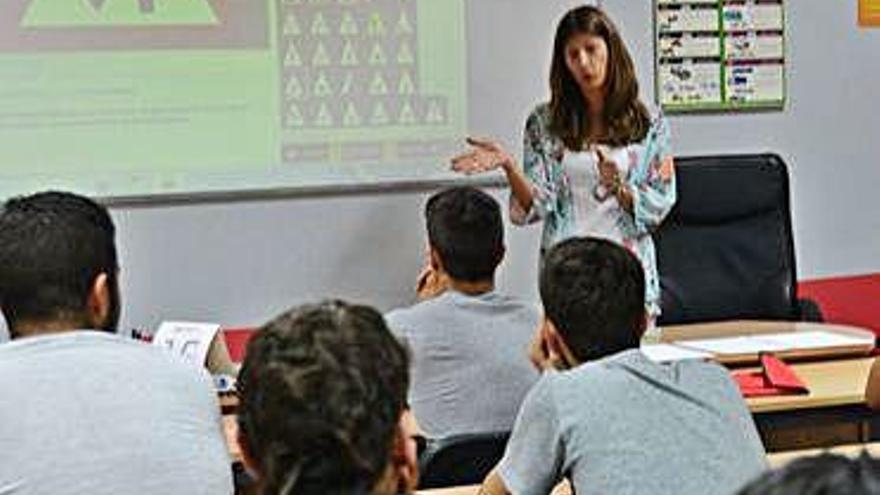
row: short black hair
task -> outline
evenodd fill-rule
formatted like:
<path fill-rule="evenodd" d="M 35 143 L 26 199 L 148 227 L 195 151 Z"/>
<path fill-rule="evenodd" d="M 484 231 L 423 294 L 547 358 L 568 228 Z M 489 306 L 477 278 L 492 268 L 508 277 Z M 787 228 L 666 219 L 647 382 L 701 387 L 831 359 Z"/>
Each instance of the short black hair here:
<path fill-rule="evenodd" d="M 404 410 L 409 379 L 407 351 L 389 331 L 381 314 L 372 308 L 338 301 L 303 306 L 284 313 L 261 328 L 249 343 L 238 383 L 240 402 L 238 421 L 244 435 L 246 448 L 260 469 L 262 492 L 266 494 L 294 493 L 302 495 L 368 493 L 382 475 L 390 457 L 398 422 Z"/>
<path fill-rule="evenodd" d="M 504 254 L 504 229 L 499 204 L 489 195 L 475 188 L 469 187 L 455 187 L 446 189 L 432 196 L 426 204 L 425 213 L 429 243 L 440 256 L 445 271 L 454 279 L 463 281 L 476 282 L 491 279 Z"/>
<path fill-rule="evenodd" d="M 555 245 L 544 256 L 540 279 L 540 293 L 546 317 L 553 323 L 576 358 L 582 362 L 598 359 L 628 349 L 638 347 L 645 324 L 645 280 L 643 267 L 637 258 L 625 248 L 608 240 L 593 238 L 573 238 Z"/>
<path fill-rule="evenodd" d="M 880 494 L 880 460 L 865 453 L 854 459 L 843 456 L 825 453 L 817 456 L 796 459 L 780 469 L 766 472 L 741 490 L 738 495 L 875 495 Z"/>
<path fill-rule="evenodd" d="M 11 333 L 15 337 L 17 323 L 24 321 L 49 321 L 61 318 L 85 321 L 87 300 L 92 283 L 100 273 L 107 273 L 117 297 L 116 274 L 118 267 L 114 224 L 106 209 L 89 198 L 72 193 L 49 191 L 7 200 L 0 215 L 0 304 Z"/>

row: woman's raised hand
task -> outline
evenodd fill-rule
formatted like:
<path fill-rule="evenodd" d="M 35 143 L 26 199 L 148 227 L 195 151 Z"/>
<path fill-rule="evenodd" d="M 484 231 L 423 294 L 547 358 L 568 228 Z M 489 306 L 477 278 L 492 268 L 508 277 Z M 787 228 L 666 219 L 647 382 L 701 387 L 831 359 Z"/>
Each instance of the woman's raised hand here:
<path fill-rule="evenodd" d="M 451 160 L 451 166 L 452 170 L 468 175 L 485 172 L 501 168 L 513 167 L 514 161 L 511 155 L 498 144 L 492 140 L 468 137 L 467 142 L 472 148 L 467 152 L 457 156 Z"/>

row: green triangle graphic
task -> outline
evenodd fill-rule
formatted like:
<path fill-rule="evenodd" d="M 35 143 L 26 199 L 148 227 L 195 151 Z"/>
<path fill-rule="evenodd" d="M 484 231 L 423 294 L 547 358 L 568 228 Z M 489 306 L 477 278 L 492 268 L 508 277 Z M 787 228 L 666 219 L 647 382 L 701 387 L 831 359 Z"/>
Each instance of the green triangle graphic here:
<path fill-rule="evenodd" d="M 179 25 L 218 25 L 220 22 L 208 0 L 33 0 L 22 19 L 21 27 L 30 28 L 48 27 L 109 26 L 156 26 Z"/>

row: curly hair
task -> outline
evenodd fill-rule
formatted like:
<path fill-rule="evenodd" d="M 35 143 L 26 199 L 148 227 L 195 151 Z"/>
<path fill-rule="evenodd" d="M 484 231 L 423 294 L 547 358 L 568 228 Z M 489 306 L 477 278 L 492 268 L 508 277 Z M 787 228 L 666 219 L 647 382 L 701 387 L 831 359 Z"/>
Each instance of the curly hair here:
<path fill-rule="evenodd" d="M 321 304 L 303 306 L 284 313 L 261 328 L 249 343 L 238 383 L 240 402 L 238 419 L 248 452 L 257 464 L 263 494 L 315 495 L 368 493 L 382 475 L 387 465 L 399 419 L 404 409 L 408 384 L 408 357 L 405 349 L 390 333 L 381 315 L 373 308 L 329 300 Z"/>
<path fill-rule="evenodd" d="M 649 112 L 638 96 L 639 88 L 632 59 L 618 31 L 608 16 L 601 10 L 592 6 L 582 6 L 571 10 L 560 20 L 555 36 L 550 75 L 551 98 L 549 106 L 551 116 L 549 129 L 571 150 L 582 151 L 589 128 L 589 120 L 587 114 L 587 103 L 566 64 L 565 53 L 566 44 L 571 37 L 578 34 L 586 34 L 602 38 L 608 47 L 608 63 L 606 81 L 606 98 L 603 109 L 603 118 L 606 128 L 605 142 L 613 146 L 622 146 L 643 140 L 647 134 L 650 126 Z"/>

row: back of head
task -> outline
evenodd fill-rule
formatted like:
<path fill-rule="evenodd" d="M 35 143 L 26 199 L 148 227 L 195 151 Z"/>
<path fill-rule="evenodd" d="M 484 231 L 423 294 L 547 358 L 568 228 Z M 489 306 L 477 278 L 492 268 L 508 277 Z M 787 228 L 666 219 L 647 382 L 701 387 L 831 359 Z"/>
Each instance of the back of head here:
<path fill-rule="evenodd" d="M 445 271 L 453 279 L 470 282 L 491 280 L 504 252 L 503 224 L 499 205 L 491 196 L 477 189 L 469 187 L 456 187 L 444 190 L 431 197 L 426 204 L 425 213 L 429 242 L 434 250 L 439 254 Z"/>
<path fill-rule="evenodd" d="M 546 317 L 553 323 L 576 358 L 581 362 L 599 359 L 624 350 L 638 347 L 645 323 L 644 294 L 645 290 L 644 271 L 638 259 L 626 249 L 608 240 L 589 238 L 574 238 L 559 243 L 545 254 L 540 279 L 540 293 Z"/>
<path fill-rule="evenodd" d="M 105 273 L 111 281 L 111 297 L 118 299 L 116 282 L 117 262 L 114 225 L 106 209 L 88 198 L 65 192 L 46 192 L 7 200 L 0 215 L 0 303 L 12 336 L 18 337 L 17 327 L 23 322 L 49 322 L 62 320 L 76 324 L 86 324 L 86 303 L 92 284 L 100 273 Z M 118 300 L 113 300 L 114 306 L 105 329 L 114 330 L 118 315 Z"/>
<path fill-rule="evenodd" d="M 827 454 L 795 460 L 779 470 L 767 472 L 741 490 L 738 495 L 873 495 L 880 494 L 880 460 L 863 453 L 860 457 L 853 459 L 837 455 Z"/>
<path fill-rule="evenodd" d="M 381 315 L 372 308 L 334 301 L 304 306 L 286 313 L 265 325 L 249 343 L 245 360 L 239 376 L 239 420 L 247 452 L 256 464 L 263 494 L 340 494 L 367 493 L 381 477 L 388 463 L 398 422 L 404 409 L 408 380 L 408 358 L 405 350 L 389 331 Z"/>

